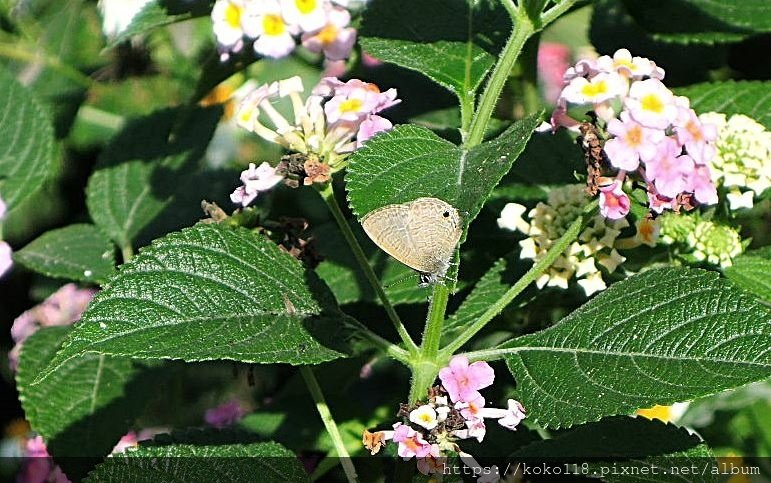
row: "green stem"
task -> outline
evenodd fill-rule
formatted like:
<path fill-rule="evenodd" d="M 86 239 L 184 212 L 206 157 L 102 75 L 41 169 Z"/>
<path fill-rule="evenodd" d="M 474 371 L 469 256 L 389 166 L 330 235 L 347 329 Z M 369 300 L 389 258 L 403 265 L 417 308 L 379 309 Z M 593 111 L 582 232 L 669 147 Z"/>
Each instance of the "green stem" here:
<path fill-rule="evenodd" d="M 351 459 L 345 447 L 340 433 L 336 423 L 333 418 L 320 387 L 311 368 L 307 366 L 301 366 L 300 371 L 315 402 L 317 410 L 326 429 L 331 439 L 349 483 L 356 483 L 358 480 L 355 468 Z"/>
<path fill-rule="evenodd" d="M 555 6 L 543 13 L 540 17 L 540 24 L 538 27 L 539 31 L 541 29 L 558 18 L 577 2 L 579 0 L 566 0 Z"/>
<path fill-rule="evenodd" d="M 133 247 L 129 244 L 125 244 L 127 245 L 121 246 L 121 251 L 123 262 L 124 263 L 128 262 L 133 256 L 134 252 L 133 251 Z"/>
<path fill-rule="evenodd" d="M 329 208 L 343 235 L 352 251 L 360 267 L 368 281 L 380 300 L 388 316 L 406 347 L 408 352 L 411 354 L 417 353 L 418 347 L 412 339 L 395 310 L 384 290 L 380 282 L 371 267 L 368 260 L 351 229 L 336 200 L 331 180 L 328 184 L 318 190 Z"/>
<path fill-rule="evenodd" d="M 501 297 L 494 303 L 472 324 L 453 341 L 442 350 L 442 354 L 448 358 L 459 349 L 507 306 L 520 293 L 532 282 L 536 280 L 543 272 L 551 266 L 554 262 L 570 245 L 579 235 L 585 223 L 594 212 L 598 202 L 594 201 L 588 205 L 582 216 L 578 217 L 548 251 L 544 257 L 533 265 L 529 271 L 521 278 Z"/>
<path fill-rule="evenodd" d="M 483 142 L 486 129 L 499 97 L 512 69 L 513 68 L 526 41 L 534 31 L 533 25 L 526 15 L 520 14 L 518 9 L 512 5 L 510 0 L 503 0 L 504 5 L 512 16 L 514 24 L 512 32 L 488 81 L 479 103 L 478 109 L 472 121 L 468 138 L 465 145 L 468 149 Z"/>
<path fill-rule="evenodd" d="M 6 44 L 2 43 L 0 46 L 0 57 L 17 60 L 29 63 L 33 63 L 38 62 L 85 88 L 90 88 L 93 83 L 92 79 L 78 70 L 64 63 L 58 58 L 47 55 L 41 52 L 39 48 L 30 47 L 26 48 L 15 44 Z"/>
<path fill-rule="evenodd" d="M 421 351 L 423 358 L 432 361 L 436 358 L 439 349 L 446 308 L 448 303 L 450 290 L 447 286 L 442 283 L 437 283 L 434 287 L 421 346 Z"/>
<path fill-rule="evenodd" d="M 367 327 L 356 319 L 351 319 L 347 321 L 351 327 L 358 331 L 357 333 L 367 339 L 375 346 L 393 358 L 407 365 L 411 363 L 410 354 L 402 348 L 392 343 L 373 332 Z"/>

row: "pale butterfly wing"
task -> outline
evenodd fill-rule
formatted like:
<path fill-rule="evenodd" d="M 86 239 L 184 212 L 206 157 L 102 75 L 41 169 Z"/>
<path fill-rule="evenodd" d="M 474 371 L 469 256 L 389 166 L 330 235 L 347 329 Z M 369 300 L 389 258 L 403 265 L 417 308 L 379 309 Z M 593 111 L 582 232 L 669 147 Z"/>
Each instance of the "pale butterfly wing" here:
<path fill-rule="evenodd" d="M 402 263 L 422 273 L 430 275 L 429 279 L 443 276 L 447 270 L 450 260 L 462 234 L 461 220 L 457 210 L 445 201 L 435 198 L 419 198 L 411 202 L 384 206 L 366 215 L 362 220 L 362 226 L 369 237 L 384 251 Z"/>

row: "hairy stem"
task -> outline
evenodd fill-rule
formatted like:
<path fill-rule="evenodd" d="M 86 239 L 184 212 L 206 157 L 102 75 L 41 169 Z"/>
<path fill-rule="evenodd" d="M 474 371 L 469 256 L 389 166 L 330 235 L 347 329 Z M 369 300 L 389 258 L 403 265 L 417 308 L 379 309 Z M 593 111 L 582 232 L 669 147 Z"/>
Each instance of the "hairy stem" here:
<path fill-rule="evenodd" d="M 340 433 L 336 423 L 328 407 L 321 389 L 316 378 L 311 368 L 307 366 L 301 366 L 300 371 L 313 398 L 318 412 L 325 427 L 332 441 L 346 476 L 349 483 L 356 483 L 358 480 L 356 471 L 351 458 L 345 447 Z"/>
<path fill-rule="evenodd" d="M 523 291 L 528 285 L 534 281 L 547 269 L 551 266 L 554 262 L 570 245 L 579 235 L 584 225 L 594 212 L 597 205 L 596 201 L 587 206 L 583 215 L 576 219 L 562 236 L 553 245 L 542 259 L 535 263 L 525 275 L 521 278 L 501 297 L 494 303 L 472 324 L 453 341 L 440 351 L 448 358 L 459 349 L 497 315 Z"/>
<path fill-rule="evenodd" d="M 366 256 L 363 251 L 340 208 L 335 197 L 332 181 L 319 190 L 322 197 L 325 201 L 355 257 L 361 269 L 368 281 L 380 300 L 388 316 L 406 347 L 409 353 L 417 353 L 418 348 L 407 331 L 385 292 L 381 283 L 372 269 Z"/>

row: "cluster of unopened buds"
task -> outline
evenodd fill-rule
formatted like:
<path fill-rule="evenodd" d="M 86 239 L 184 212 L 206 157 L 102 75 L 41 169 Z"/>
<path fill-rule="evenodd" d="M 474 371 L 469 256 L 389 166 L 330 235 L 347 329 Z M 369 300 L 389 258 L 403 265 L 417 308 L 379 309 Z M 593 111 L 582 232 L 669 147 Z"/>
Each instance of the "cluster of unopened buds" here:
<path fill-rule="evenodd" d="M 392 425 L 393 430 L 369 432 L 364 431 L 363 442 L 373 455 L 378 453 L 389 440 L 398 445 L 397 454 L 406 460 L 416 457 L 418 470 L 424 474 L 442 474 L 448 454 L 457 454 L 465 464 L 481 475 L 479 482 L 499 480 L 499 474 L 496 467 L 487 468 L 484 472 L 474 457 L 460 449 L 457 441 L 472 438 L 482 442 L 486 434 L 485 419 L 495 419 L 504 428 L 514 430 L 525 417 L 525 410 L 518 401 L 509 398 L 507 409 L 485 407 L 486 401 L 478 391 L 493 384 L 495 371 L 484 361 L 470 363 L 464 356 L 455 356 L 448 366 L 440 370 L 439 375 L 442 384 L 429 390 L 427 402 L 410 405 L 403 404 L 398 414 L 403 420 Z"/>
<path fill-rule="evenodd" d="M 232 193 L 230 200 L 245 207 L 258 196 L 259 192 L 268 190 L 284 179 L 288 185 L 296 187 L 301 180 L 304 185 L 328 182 L 331 174 L 345 167 L 345 161 L 350 154 L 377 133 L 391 129 L 392 123 L 377 113 L 399 103 L 395 88 L 383 92 L 374 84 L 355 79 L 343 82 L 333 77 L 324 78 L 313 88 L 310 96 L 303 100 L 304 87 L 300 76 L 262 85 L 246 96 L 237 109 L 236 120 L 240 126 L 271 142 L 278 144 L 294 154 L 285 156 L 276 168 L 265 162 L 258 166 L 253 164 L 241 174 L 242 185 Z M 288 120 L 273 106 L 276 101 L 287 97 L 291 103 L 293 120 Z"/>
<path fill-rule="evenodd" d="M 270 58 L 280 58 L 288 55 L 295 49 L 298 36 L 304 47 L 315 53 L 323 53 L 326 59 L 333 61 L 343 60 L 349 57 L 357 36 L 356 29 L 349 27 L 351 16 L 346 7 L 349 2 L 342 0 L 217 0 L 211 14 L 214 33 L 217 39 L 221 61 L 227 61 L 231 54 L 241 52 L 247 41 L 253 41 L 253 47 L 256 53 Z"/>
<path fill-rule="evenodd" d="M 662 82 L 665 72 L 649 59 L 632 56 L 628 50 L 620 49 L 612 56 L 603 56 L 595 60 L 582 60 L 567 70 L 563 78 L 565 83 L 552 116 L 551 129 L 562 126 L 582 133 L 587 154 L 588 175 L 587 188 L 591 195 L 599 193 L 600 212 L 608 219 L 619 219 L 626 216 L 630 209 L 630 199 L 624 188 L 630 189 L 632 179 L 641 182 L 645 187 L 651 212 L 690 210 L 698 204 L 712 204 L 717 202 L 717 192 L 710 173 L 709 162 L 715 155 L 716 127 L 710 124 L 703 124 L 691 108 L 688 98 L 674 95 Z M 594 122 L 581 122 L 570 116 L 567 110 L 570 104 L 590 107 L 596 117 Z"/>

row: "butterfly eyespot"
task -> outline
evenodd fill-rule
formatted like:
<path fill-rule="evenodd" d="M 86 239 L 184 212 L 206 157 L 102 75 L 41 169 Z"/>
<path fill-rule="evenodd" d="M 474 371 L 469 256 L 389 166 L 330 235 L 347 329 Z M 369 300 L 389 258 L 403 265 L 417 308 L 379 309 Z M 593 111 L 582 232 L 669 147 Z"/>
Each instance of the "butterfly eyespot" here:
<path fill-rule="evenodd" d="M 445 211 L 443 214 L 444 219 L 445 218 L 448 218 L 450 216 L 450 212 L 449 211 Z"/>

